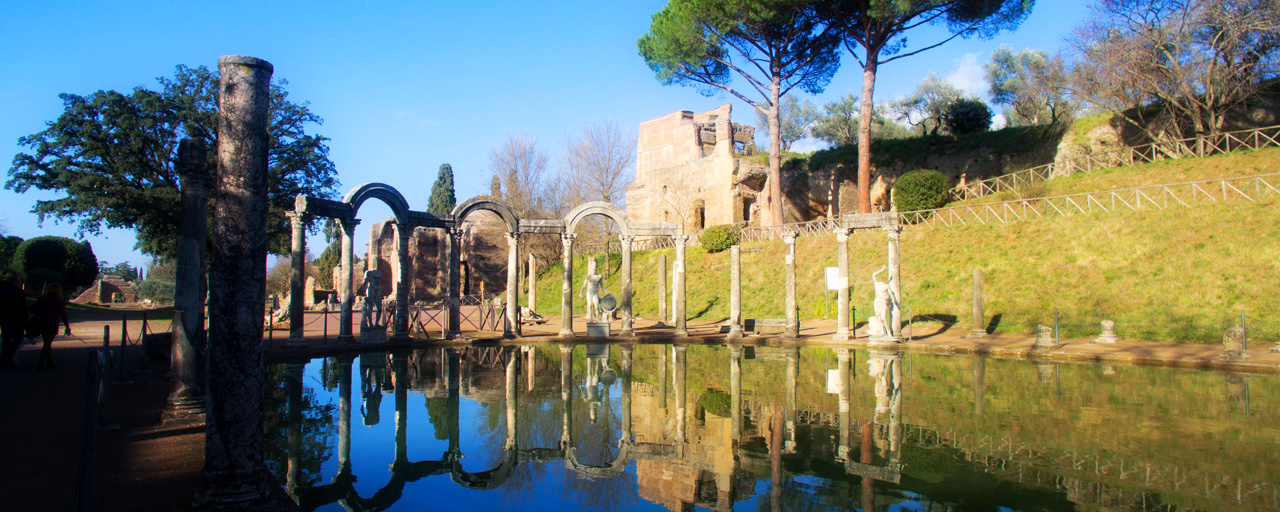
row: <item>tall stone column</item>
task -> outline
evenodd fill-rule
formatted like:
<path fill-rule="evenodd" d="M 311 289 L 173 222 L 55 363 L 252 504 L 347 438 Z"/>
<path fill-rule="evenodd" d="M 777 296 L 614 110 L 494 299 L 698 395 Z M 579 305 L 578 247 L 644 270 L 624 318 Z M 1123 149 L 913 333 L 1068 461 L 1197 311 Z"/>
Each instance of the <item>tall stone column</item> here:
<path fill-rule="evenodd" d="M 508 245 L 507 278 L 507 284 L 505 308 L 506 321 L 504 327 L 504 338 L 512 339 L 520 335 L 520 327 L 518 314 L 519 262 L 518 250 L 519 234 L 515 232 L 510 232 L 505 234 Z"/>
<path fill-rule="evenodd" d="M 448 324 L 446 337 L 450 339 L 461 337 L 460 292 L 460 261 L 462 241 L 461 242 L 462 232 L 460 228 L 455 227 L 448 230 L 449 243 L 448 308 Z"/>
<path fill-rule="evenodd" d="M 731 260 L 730 265 L 730 313 L 729 320 L 730 324 L 727 338 L 731 340 L 743 338 L 743 334 L 741 312 L 741 252 L 739 244 L 735 244 L 730 247 L 730 256 Z"/>
<path fill-rule="evenodd" d="M 689 236 L 682 235 L 674 237 L 675 245 L 676 259 L 674 264 L 673 281 L 675 320 L 675 337 L 687 337 L 688 333 L 686 325 L 685 267 L 685 245 Z"/>
<path fill-rule="evenodd" d="M 838 297 L 837 330 L 832 341 L 843 342 L 852 338 L 851 327 L 848 252 L 849 230 L 844 228 L 835 231 L 837 243 L 838 260 L 837 265 L 838 271 L 837 275 Z"/>
<path fill-rule="evenodd" d="M 730 383 L 732 439 L 736 442 L 740 442 L 742 437 L 742 398 L 741 375 L 742 345 L 732 344 L 729 347 L 730 361 Z"/>
<path fill-rule="evenodd" d="M 536 293 L 537 266 L 534 254 L 529 254 L 528 259 L 528 273 L 527 277 L 528 297 L 528 307 L 531 312 L 537 312 Z"/>
<path fill-rule="evenodd" d="M 799 325 L 796 292 L 795 255 L 795 247 L 796 233 L 788 231 L 782 234 L 782 239 L 786 245 L 785 252 L 785 324 L 782 337 L 792 339 L 798 337 Z"/>
<path fill-rule="evenodd" d="M 888 327 L 892 336 L 900 341 L 902 337 L 902 317 L 901 304 L 902 298 L 901 289 L 899 243 L 901 227 L 895 225 L 888 230 L 888 266 L 889 284 L 894 298 L 890 312 L 890 322 Z"/>
<path fill-rule="evenodd" d="M 850 453 L 850 422 L 851 400 L 850 365 L 852 349 L 836 349 L 837 361 L 837 377 L 839 389 L 838 419 L 839 425 L 838 431 L 839 439 L 837 455 L 840 460 L 848 460 Z"/>
<path fill-rule="evenodd" d="M 306 216 L 297 211 L 288 213 L 292 229 L 291 258 L 290 291 L 289 311 L 290 317 L 290 333 L 288 341 L 288 346 L 302 346 L 303 342 L 305 319 L 304 298 L 306 277 L 305 272 L 306 255 L 305 246 L 305 234 Z"/>
<path fill-rule="evenodd" d="M 569 338 L 574 336 L 572 323 L 573 319 L 573 287 L 572 283 L 573 271 L 573 244 L 577 234 L 569 233 L 563 233 L 562 238 L 562 286 L 561 309 L 561 328 L 558 336 Z"/>
<path fill-rule="evenodd" d="M 676 345 L 672 347 L 674 355 L 673 363 L 674 369 L 673 381 L 674 385 L 676 402 L 676 442 L 682 445 L 686 442 L 686 421 L 687 401 L 686 396 L 687 346 L 681 345 Z"/>
<path fill-rule="evenodd" d="M 216 510 L 242 510 L 268 507 L 271 499 L 264 459 L 262 395 L 264 373 L 262 347 L 267 249 L 266 236 L 268 201 L 268 124 L 269 86 L 273 68 L 269 62 L 251 57 L 225 56 L 219 59 L 220 82 L 218 163 L 219 167 L 212 235 L 219 242 L 211 246 L 209 281 L 209 319 L 207 356 L 205 461 L 202 472 L 201 506 Z"/>
<path fill-rule="evenodd" d="M 409 256 L 409 248 L 410 240 L 413 230 L 412 226 L 396 223 L 397 241 L 397 262 L 398 272 L 396 289 L 396 306 L 392 340 L 403 341 L 409 340 L 409 291 L 411 280 L 412 261 Z"/>
<path fill-rule="evenodd" d="M 624 234 L 619 236 L 621 248 L 621 305 L 622 325 L 620 335 L 626 337 L 634 336 L 633 293 L 632 278 L 632 247 L 634 239 L 634 235 Z"/>
<path fill-rule="evenodd" d="M 342 275 L 340 279 L 341 297 L 339 324 L 339 341 L 344 342 L 350 342 L 354 341 L 353 332 L 354 280 L 354 231 L 360 220 L 355 219 L 339 219 L 342 231 L 341 245 Z"/>
<path fill-rule="evenodd" d="M 208 171 L 206 146 L 201 139 L 183 139 L 180 143 L 175 167 L 181 180 L 181 202 L 175 268 L 174 316 L 170 359 L 171 389 L 165 414 L 165 421 L 196 417 L 204 412 L 204 349 L 205 253 L 207 245 Z"/>
<path fill-rule="evenodd" d="M 974 267 L 973 272 L 973 327 L 968 335 L 971 337 L 984 337 L 987 335 L 984 311 L 983 294 L 983 277 L 981 268 Z"/>
<path fill-rule="evenodd" d="M 658 310 L 656 327 L 665 327 L 664 322 L 668 321 L 668 310 L 667 305 L 669 299 L 667 293 L 667 258 L 665 254 L 660 254 L 658 261 L 658 284 L 657 288 L 658 304 Z"/>

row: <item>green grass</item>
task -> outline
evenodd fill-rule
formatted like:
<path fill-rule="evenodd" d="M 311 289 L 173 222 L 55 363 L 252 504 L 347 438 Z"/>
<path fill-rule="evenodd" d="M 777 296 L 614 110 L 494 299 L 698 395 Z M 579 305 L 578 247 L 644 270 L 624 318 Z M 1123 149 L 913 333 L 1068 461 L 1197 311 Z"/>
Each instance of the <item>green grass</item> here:
<path fill-rule="evenodd" d="M 1100 320 L 1115 320 L 1121 337 L 1164 342 L 1220 342 L 1222 330 L 1237 322 L 1241 310 L 1268 323 L 1251 330 L 1263 341 L 1275 341 L 1280 324 L 1274 305 L 1280 289 L 1280 201 L 1273 195 L 1258 202 L 1234 201 L 1155 211 L 1108 213 L 1039 219 L 1003 225 L 977 225 L 952 228 L 908 227 L 901 237 L 903 304 L 914 315 L 958 318 L 961 330 L 970 326 L 972 268 L 983 268 L 987 319 L 1000 314 L 999 331 L 1030 334 L 1037 324 L 1052 324 L 1055 308 L 1059 309 L 1063 337 L 1095 337 Z M 1146 181 L 1187 181 L 1217 176 L 1246 175 L 1276 169 L 1280 148 L 1108 171 L 1054 181 L 1055 194 L 1087 189 L 1135 186 Z M 743 312 L 745 318 L 779 318 L 783 317 L 784 246 L 780 241 L 743 244 Z M 728 318 L 729 253 L 708 254 L 695 246 L 687 250 L 687 310 L 691 319 L 716 321 Z M 802 320 L 824 317 L 822 268 L 836 265 L 836 249 L 833 235 L 798 239 L 797 292 Z M 879 231 L 860 231 L 850 238 L 850 270 L 853 281 L 852 299 L 860 321 L 866 318 L 872 299 L 870 275 L 885 264 L 886 237 Z M 633 266 L 636 315 L 655 318 L 658 255 L 667 254 L 669 277 L 674 249 L 635 252 Z M 544 269 L 538 284 L 539 312 L 559 313 L 560 271 L 558 266 Z M 613 254 L 607 290 L 619 295 L 618 254 Z M 582 299 L 576 296 L 585 268 L 580 257 L 575 263 L 575 312 L 582 313 Z"/>

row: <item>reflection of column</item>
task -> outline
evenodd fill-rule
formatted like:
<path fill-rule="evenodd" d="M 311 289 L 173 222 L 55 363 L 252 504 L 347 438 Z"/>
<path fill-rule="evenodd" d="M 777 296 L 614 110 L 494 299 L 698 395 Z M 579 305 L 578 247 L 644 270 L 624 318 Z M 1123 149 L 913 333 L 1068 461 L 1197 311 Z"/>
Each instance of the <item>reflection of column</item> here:
<path fill-rule="evenodd" d="M 665 346 L 658 346 L 659 350 L 659 363 L 660 369 L 659 382 L 660 380 L 658 396 L 660 409 L 665 412 L 667 408 L 667 397 L 669 389 L 669 382 L 667 350 Z"/>
<path fill-rule="evenodd" d="M 839 430 L 838 459 L 845 460 L 849 459 L 850 440 L 851 383 L 849 377 L 850 362 L 853 351 L 849 349 L 840 349 L 836 351 L 838 362 L 837 377 L 839 397 L 838 414 Z"/>
<path fill-rule="evenodd" d="M 506 321 L 504 328 L 504 338 L 513 338 L 519 336 L 520 328 L 518 317 L 518 299 L 519 277 L 518 272 L 519 268 L 518 245 L 519 237 L 518 233 L 512 232 L 505 234 L 508 245 L 507 280 L 506 301 L 505 307 Z"/>
<path fill-rule="evenodd" d="M 621 336 L 634 336 L 632 303 L 633 299 L 632 282 L 632 244 L 635 236 L 623 233 L 619 238 L 621 245 L 622 258 L 621 265 L 621 313 L 622 317 Z"/>
<path fill-rule="evenodd" d="M 743 337 L 741 313 L 741 253 L 739 244 L 733 244 L 730 248 L 730 316 L 729 320 L 730 326 L 727 339 L 739 339 Z"/>
<path fill-rule="evenodd" d="M 290 290 L 290 299 L 289 303 L 290 325 L 289 345 L 297 345 L 302 344 L 304 320 L 305 266 L 305 229 L 306 217 L 300 212 L 287 212 L 292 228 Z"/>
<path fill-rule="evenodd" d="M 527 391 L 532 391 L 535 385 L 536 355 L 536 351 L 533 346 L 526 345 L 521 348 L 527 358 L 525 366 L 525 372 L 527 376 L 527 383 L 526 385 Z"/>
<path fill-rule="evenodd" d="M 621 349 L 622 360 L 621 361 L 621 387 L 622 401 L 621 405 L 622 429 L 621 437 L 623 442 L 632 443 L 631 379 L 632 373 L 632 367 L 633 347 L 629 345 L 623 345 Z"/>
<path fill-rule="evenodd" d="M 730 380 L 732 439 L 736 442 L 740 442 L 742 435 L 742 402 L 741 373 L 742 347 L 741 345 L 734 344 L 729 346 L 730 358 Z"/>
<path fill-rule="evenodd" d="M 658 320 L 656 326 L 662 326 L 667 319 L 667 304 L 668 300 L 667 291 L 667 258 L 665 253 L 658 256 L 658 285 L 657 289 L 658 303 Z"/>
<path fill-rule="evenodd" d="M 448 431 L 448 457 L 452 458 L 460 455 L 460 388 L 461 384 L 460 355 L 457 349 L 445 349 L 447 357 L 448 385 L 447 403 L 449 420 Z"/>
<path fill-rule="evenodd" d="M 673 291 L 675 295 L 675 337 L 688 337 L 688 332 L 686 326 L 685 264 L 685 245 L 689 237 L 682 235 L 673 237 L 675 244 L 676 260 L 674 264 L 674 274 Z"/>
<path fill-rule="evenodd" d="M 848 255 L 849 230 L 842 228 L 835 232 L 837 243 L 838 262 L 837 269 L 838 302 L 837 321 L 837 330 L 833 338 L 834 341 L 848 341 L 851 337 L 850 301 Z"/>
<path fill-rule="evenodd" d="M 340 356 L 334 359 L 338 365 L 339 377 L 339 392 L 338 459 L 339 465 L 335 480 L 344 475 L 349 475 L 351 470 L 350 457 L 351 425 L 352 362 L 352 356 Z"/>
<path fill-rule="evenodd" d="M 798 336 L 799 326 L 796 292 L 796 285 L 795 246 L 796 234 L 790 231 L 783 233 L 782 238 L 785 244 L 785 324 L 782 338 L 794 338 Z"/>
<path fill-rule="evenodd" d="M 452 339 L 460 336 L 461 323 L 460 306 L 460 262 L 462 243 L 462 231 L 458 226 L 448 230 L 449 245 L 448 278 L 448 327 L 446 337 Z"/>
<path fill-rule="evenodd" d="M 395 401 L 395 457 L 391 468 L 396 469 L 402 467 L 408 463 L 407 452 L 407 392 L 409 387 L 407 372 L 407 356 L 403 354 L 393 354 L 392 359 Z"/>
<path fill-rule="evenodd" d="M 770 498 L 771 510 L 784 510 L 781 502 L 783 486 L 782 449 L 783 437 L 782 433 L 783 427 L 783 416 L 774 405 L 771 409 L 770 416 L 771 421 L 769 449 L 771 475 L 770 480 Z"/>
<path fill-rule="evenodd" d="M 302 401 L 303 389 L 302 384 L 304 364 L 298 363 L 289 363 L 286 372 L 287 394 L 287 460 L 286 487 L 289 492 L 295 496 L 301 481 L 301 463 L 300 459 L 302 450 Z"/>
<path fill-rule="evenodd" d="M 517 366 L 519 359 L 513 348 L 505 368 L 505 385 L 506 435 L 505 450 L 515 449 L 517 445 L 516 435 L 517 431 Z"/>
<path fill-rule="evenodd" d="M 537 265 L 536 260 L 533 254 L 529 254 L 528 259 L 528 272 L 527 277 L 528 297 L 527 306 L 531 312 L 537 312 L 536 296 Z"/>
<path fill-rule="evenodd" d="M 339 341 L 353 341 L 354 274 L 354 240 L 354 231 L 359 221 L 355 219 L 341 219 L 342 236 L 341 243 L 342 275 L 340 279 L 341 299 L 339 326 Z"/>
<path fill-rule="evenodd" d="M 673 346 L 674 358 L 674 384 L 676 396 L 676 441 L 679 443 L 684 443 L 686 439 L 686 391 L 685 387 L 686 367 L 686 355 L 687 347 L 682 345 Z"/>
<path fill-rule="evenodd" d="M 786 426 L 786 440 L 784 446 L 787 453 L 794 453 L 796 445 L 796 440 L 797 383 L 799 366 L 799 347 L 791 347 L 786 354 L 787 367 L 786 396 L 784 415 Z"/>
<path fill-rule="evenodd" d="M 985 356 L 979 355 L 974 357 L 973 378 L 973 394 L 974 414 L 981 417 L 984 413 L 985 401 Z"/>
<path fill-rule="evenodd" d="M 574 337 L 572 322 L 573 318 L 572 291 L 572 282 L 573 264 L 572 259 L 574 239 L 577 235 L 565 232 L 562 236 L 562 287 L 561 310 L 561 327 L 559 337 Z"/>
<path fill-rule="evenodd" d="M 570 447 L 572 442 L 571 429 L 571 398 L 572 376 L 572 345 L 559 345 L 561 355 L 560 368 L 561 383 L 562 425 L 561 448 L 566 450 Z"/>

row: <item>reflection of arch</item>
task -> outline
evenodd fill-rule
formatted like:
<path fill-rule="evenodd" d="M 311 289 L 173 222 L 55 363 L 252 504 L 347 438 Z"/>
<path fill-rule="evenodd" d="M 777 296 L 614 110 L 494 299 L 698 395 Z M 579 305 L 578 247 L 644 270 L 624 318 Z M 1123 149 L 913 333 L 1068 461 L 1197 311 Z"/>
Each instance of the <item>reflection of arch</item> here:
<path fill-rule="evenodd" d="M 365 183 L 351 190 L 344 197 L 343 202 L 350 205 L 352 218 L 354 217 L 362 203 L 369 198 L 376 198 L 381 200 L 391 208 L 398 222 L 402 225 L 408 225 L 409 211 L 408 203 L 401 193 L 389 185 L 378 183 Z"/>
<path fill-rule="evenodd" d="M 568 213 L 565 218 L 566 233 L 574 233 L 577 224 L 587 217 L 594 214 L 598 214 L 606 216 L 612 219 L 619 227 L 621 234 L 626 235 L 630 234 L 630 227 L 625 213 L 618 207 L 610 203 L 602 201 L 593 201 L 578 206 Z"/>
<path fill-rule="evenodd" d="M 460 464 L 455 465 L 451 473 L 452 480 L 464 488 L 476 490 L 492 490 L 502 485 L 510 476 L 520 459 L 518 451 L 514 449 L 507 449 L 505 458 L 495 468 L 485 471 L 473 473 L 462 470 Z"/>
<path fill-rule="evenodd" d="M 572 471 L 588 478 L 610 478 L 618 476 L 624 471 L 630 460 L 629 452 L 630 442 L 619 442 L 618 452 L 614 460 L 604 466 L 594 466 L 582 463 L 576 458 L 576 449 L 570 447 L 566 449 L 564 458 L 566 467 Z"/>
<path fill-rule="evenodd" d="M 460 224 L 466 216 L 477 210 L 487 210 L 498 215 L 507 226 L 509 232 L 517 232 L 518 226 L 518 220 L 513 210 L 502 202 L 483 196 L 478 196 L 457 205 L 452 211 L 452 216 L 456 223 Z"/>

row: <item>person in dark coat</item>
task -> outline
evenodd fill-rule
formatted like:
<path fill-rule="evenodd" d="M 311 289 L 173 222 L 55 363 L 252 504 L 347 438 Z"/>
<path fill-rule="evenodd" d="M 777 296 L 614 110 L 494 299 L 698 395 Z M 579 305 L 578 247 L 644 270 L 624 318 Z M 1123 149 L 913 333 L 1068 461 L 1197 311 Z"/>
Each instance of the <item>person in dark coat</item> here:
<path fill-rule="evenodd" d="M 70 336 L 71 332 L 61 287 L 58 283 L 47 283 L 45 289 L 45 293 L 35 301 L 31 308 L 38 330 L 43 340 L 43 345 L 37 365 L 37 370 L 43 370 L 55 368 L 52 358 L 51 344 L 57 334 L 59 319 L 66 326 L 65 335 Z"/>
<path fill-rule="evenodd" d="M 10 369 L 16 362 L 16 354 L 21 345 L 28 316 L 25 294 L 22 288 L 22 278 L 17 274 L 7 276 L 0 288 L 0 341 L 0 369 Z"/>

